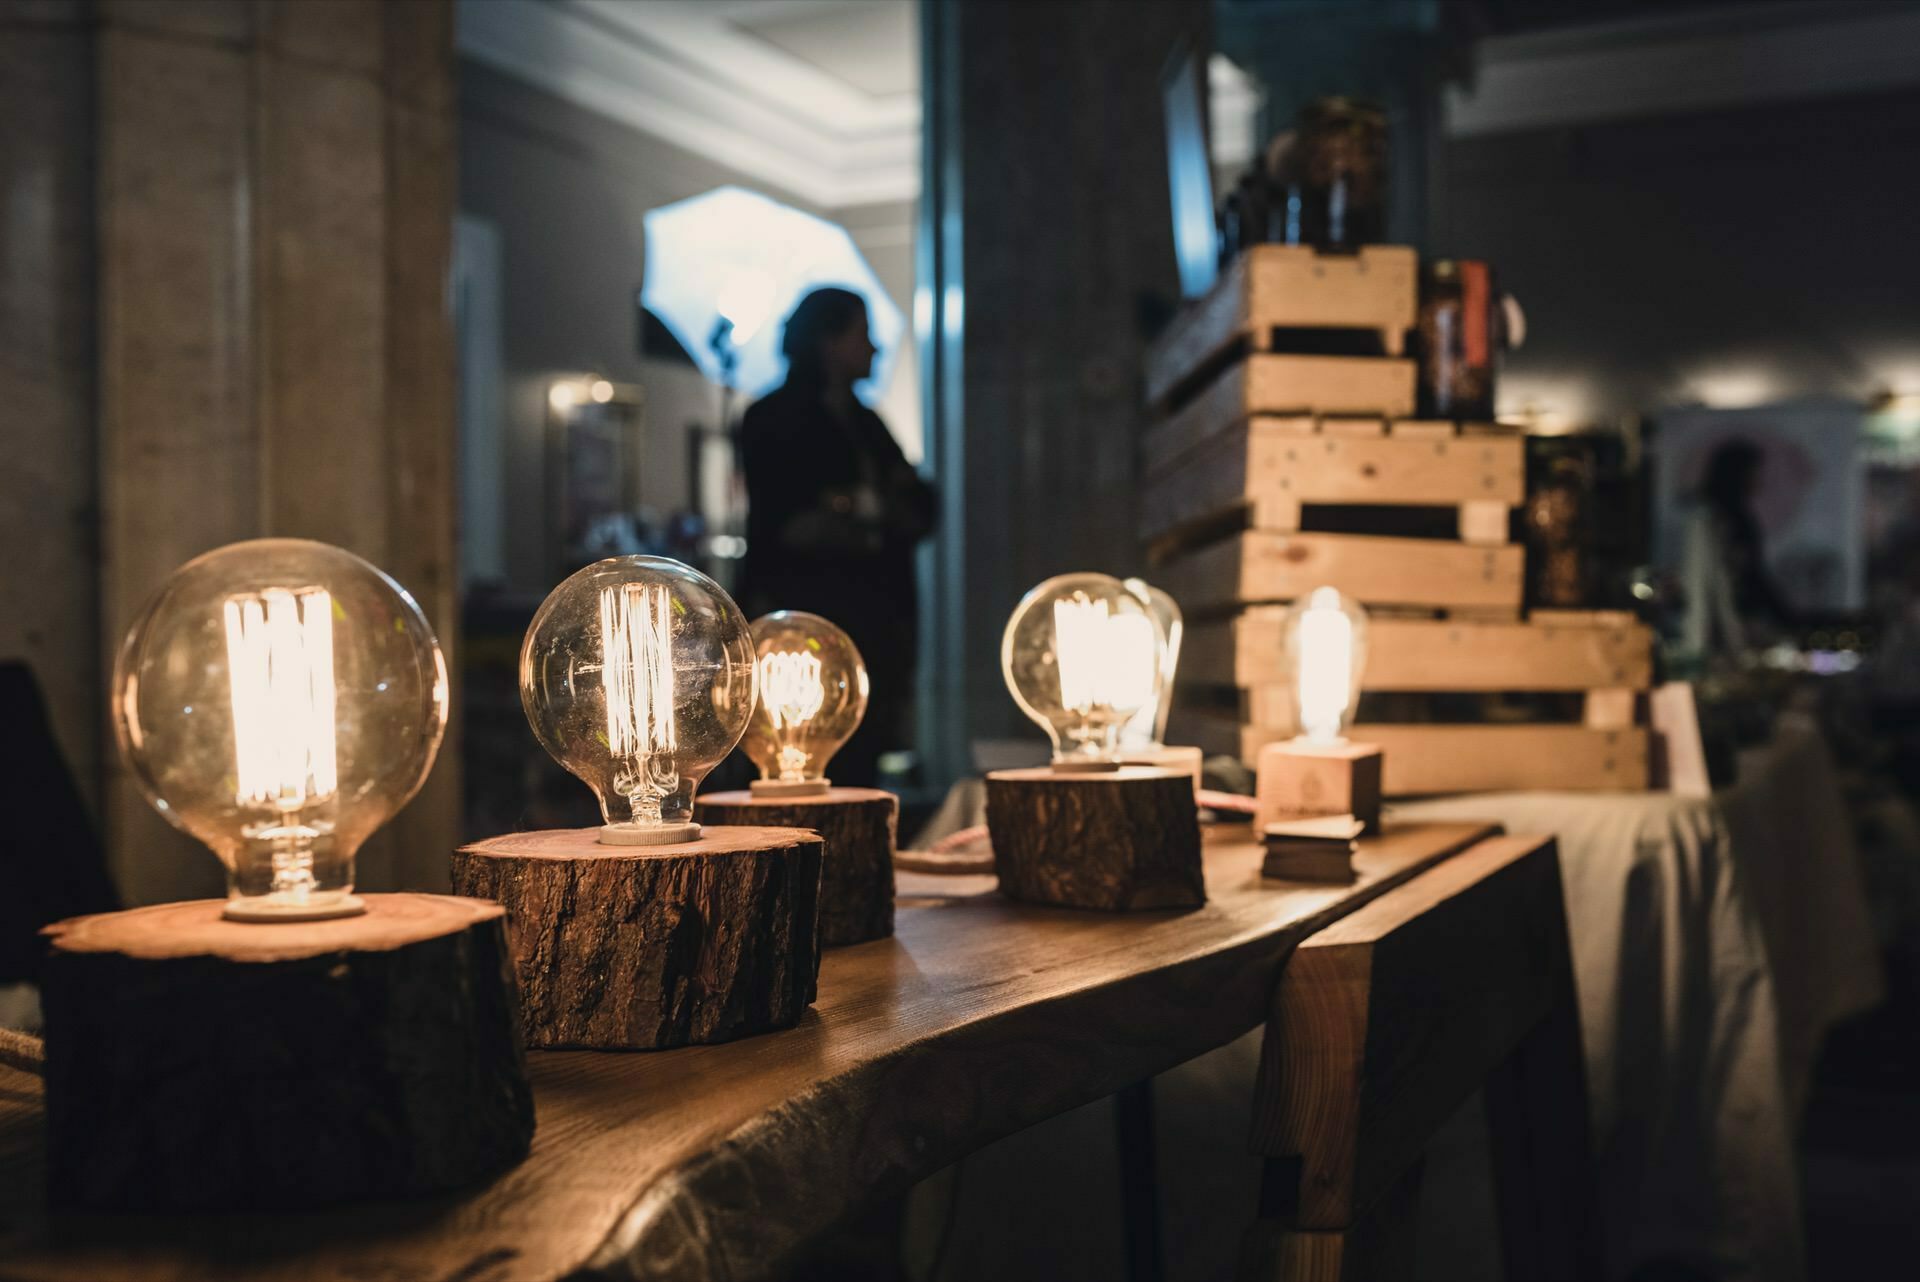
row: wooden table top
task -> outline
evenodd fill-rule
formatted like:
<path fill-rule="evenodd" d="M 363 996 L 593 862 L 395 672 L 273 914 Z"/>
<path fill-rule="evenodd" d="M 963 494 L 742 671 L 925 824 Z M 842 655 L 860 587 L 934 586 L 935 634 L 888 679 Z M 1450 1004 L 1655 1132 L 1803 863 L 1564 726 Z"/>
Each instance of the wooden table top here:
<path fill-rule="evenodd" d="M 775 1270 L 797 1247 L 875 1194 L 897 1191 L 984 1144 L 1222 1045 L 1264 1021 L 1277 968 L 1298 940 L 1496 829 L 1483 823 L 1397 825 L 1361 845 L 1355 882 L 1336 886 L 1261 881 L 1261 849 L 1242 827 L 1215 831 L 1205 850 L 1209 904 L 1197 910 L 1109 914 L 1020 906 L 994 895 L 992 877 L 901 874 L 896 936 L 824 953 L 818 1002 L 797 1028 L 725 1044 L 647 1053 L 530 1052 L 538 1128 L 530 1158 L 486 1187 L 429 1201 L 326 1209 L 302 1215 L 208 1217 L 48 1216 L 43 1202 L 39 1079 L 0 1065 L 0 1276 L 9 1279 L 297 1280 L 354 1278 L 393 1282 L 508 1282 L 554 1279 L 597 1268 L 624 1277 L 754 1277 Z"/>

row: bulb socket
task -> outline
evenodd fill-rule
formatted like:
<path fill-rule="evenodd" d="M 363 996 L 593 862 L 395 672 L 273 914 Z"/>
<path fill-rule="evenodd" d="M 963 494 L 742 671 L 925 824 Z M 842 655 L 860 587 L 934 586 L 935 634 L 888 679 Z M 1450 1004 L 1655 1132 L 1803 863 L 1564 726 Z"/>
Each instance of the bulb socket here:
<path fill-rule="evenodd" d="M 246 923 L 288 923 L 335 919 L 361 915 L 368 911 L 365 902 L 358 896 L 346 894 L 308 901 L 277 900 L 269 896 L 253 896 L 228 900 L 222 911 L 224 919 Z"/>
<path fill-rule="evenodd" d="M 597 839 L 600 844 L 623 846 L 652 846 L 678 844 L 699 840 L 702 826 L 693 822 L 652 825 L 604 825 Z"/>
<path fill-rule="evenodd" d="M 831 786 L 830 780 L 796 780 L 758 779 L 750 782 L 749 789 L 753 797 L 789 797 L 823 796 L 829 793 Z"/>

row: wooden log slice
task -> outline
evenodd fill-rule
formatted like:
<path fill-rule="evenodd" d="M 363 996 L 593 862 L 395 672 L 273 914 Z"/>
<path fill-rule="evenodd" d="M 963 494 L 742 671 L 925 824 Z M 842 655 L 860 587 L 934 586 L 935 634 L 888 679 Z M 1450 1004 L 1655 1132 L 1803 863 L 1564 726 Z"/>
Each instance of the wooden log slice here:
<path fill-rule="evenodd" d="M 613 847 L 597 843 L 597 828 L 513 834 L 461 848 L 452 859 L 455 892 L 500 900 L 507 908 L 509 944 L 519 979 L 526 1042 L 536 1048 L 652 1049 L 722 1041 L 795 1024 L 815 996 L 819 961 L 818 902 L 824 841 L 796 828 L 714 828 L 694 842 L 650 847 Z"/>
<path fill-rule="evenodd" d="M 696 819 L 708 825 L 793 827 L 813 830 L 825 840 L 819 910 L 821 943 L 827 946 L 854 944 L 893 934 L 894 894 L 893 861 L 899 805 L 896 795 L 875 789 L 833 788 L 822 796 L 756 797 L 747 791 L 717 792 L 696 799 Z"/>
<path fill-rule="evenodd" d="M 526 1156 L 535 1125 L 500 905 L 444 895 L 367 895 L 361 917 L 261 925 L 222 919 L 223 900 L 199 900 L 72 919 L 51 926 L 44 986 L 49 1198 L 56 1206 L 110 1210 L 308 1209 L 329 1203 L 419 1196 L 486 1180 Z"/>
<path fill-rule="evenodd" d="M 1025 902 L 1105 910 L 1126 910 L 1200 906 L 1206 900 L 1192 775 L 1159 768 L 1126 767 L 1106 774 L 1058 774 L 1047 768 L 1000 771 L 986 775 L 988 824 L 1002 894 Z"/>

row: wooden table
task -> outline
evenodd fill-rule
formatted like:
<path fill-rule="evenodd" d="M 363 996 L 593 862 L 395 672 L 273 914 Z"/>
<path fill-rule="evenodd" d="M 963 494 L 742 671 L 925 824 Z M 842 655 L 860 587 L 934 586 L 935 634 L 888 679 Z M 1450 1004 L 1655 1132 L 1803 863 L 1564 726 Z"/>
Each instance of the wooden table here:
<path fill-rule="evenodd" d="M 384 1282 L 510 1282 L 579 1276 L 741 1278 L 771 1274 L 804 1243 L 874 1196 L 898 1191 L 980 1146 L 1218 1047 L 1264 1022 L 1278 968 L 1296 942 L 1422 870 L 1494 833 L 1487 823 L 1398 825 L 1363 844 L 1353 884 L 1323 887 L 1262 881 L 1246 828 L 1220 830 L 1206 846 L 1207 906 L 1188 912 L 1103 914 L 1013 905 L 992 892 L 992 878 L 900 875 L 897 935 L 825 954 L 818 1003 L 795 1029 L 727 1044 L 651 1053 L 546 1052 L 529 1054 L 539 1124 L 531 1157 L 514 1171 L 471 1193 L 424 1202 L 327 1209 L 304 1215 L 169 1219 L 49 1216 L 40 1201 L 42 1154 L 38 1079 L 0 1066 L 0 1279 L 373 1280 Z"/>

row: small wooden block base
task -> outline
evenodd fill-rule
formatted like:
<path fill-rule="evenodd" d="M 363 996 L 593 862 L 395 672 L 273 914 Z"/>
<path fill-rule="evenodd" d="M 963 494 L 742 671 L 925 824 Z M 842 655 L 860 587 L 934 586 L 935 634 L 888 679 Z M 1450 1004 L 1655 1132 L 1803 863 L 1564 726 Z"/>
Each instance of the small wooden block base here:
<path fill-rule="evenodd" d="M 616 849 L 598 843 L 596 828 L 511 834 L 461 848 L 452 856 L 452 882 L 456 893 L 498 899 L 508 911 L 507 934 L 520 983 L 526 1044 L 538 1048 L 652 1049 L 722 1041 L 795 1024 L 815 996 L 819 957 L 817 910 L 824 842 L 819 836 L 789 828 L 715 828 L 693 843 Z"/>
<path fill-rule="evenodd" d="M 365 914 L 330 920 L 259 925 L 222 919 L 223 900 L 201 900 L 73 919 L 51 926 L 43 996 L 47 1025 L 46 1091 L 49 1199 L 74 1209 L 145 1211 L 309 1210 L 328 1203 L 419 1196 L 484 1181 L 526 1156 L 535 1126 L 500 906 L 471 899 L 397 893 L 365 896 Z"/>
<path fill-rule="evenodd" d="M 1200 838 L 1192 775 L 1166 769 L 1128 766 L 1106 774 L 1061 774 L 1045 768 L 990 772 L 986 777 L 988 822 L 1001 892 L 1009 898 L 1034 903 L 1112 911 L 1196 907 L 1206 902 L 1200 852 Z"/>
<path fill-rule="evenodd" d="M 1267 824 L 1320 816 L 1349 814 L 1363 822 L 1365 836 L 1379 834 L 1383 775 L 1383 753 L 1377 746 L 1348 742 L 1322 746 L 1297 739 L 1267 745 L 1261 749 L 1257 764 L 1255 832 L 1263 832 Z"/>
<path fill-rule="evenodd" d="M 851 945 L 893 934 L 894 920 L 893 858 L 900 805 L 895 794 L 875 789 L 833 788 L 818 795 L 767 796 L 738 791 L 712 793 L 696 798 L 696 815 L 706 825 L 810 828 L 825 839 L 819 906 L 820 936 L 823 946 Z"/>

